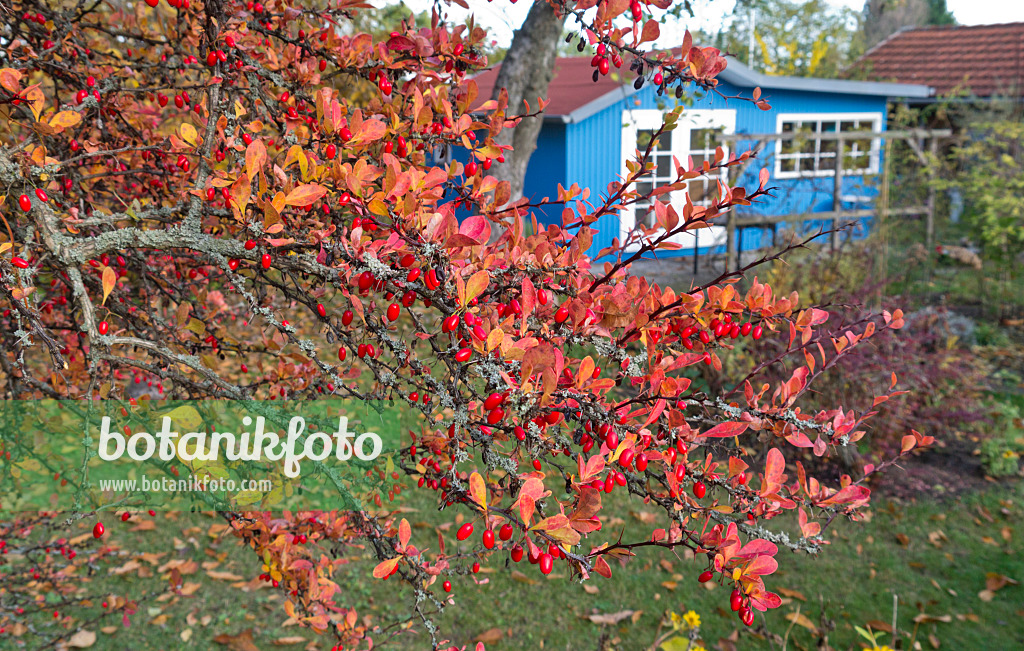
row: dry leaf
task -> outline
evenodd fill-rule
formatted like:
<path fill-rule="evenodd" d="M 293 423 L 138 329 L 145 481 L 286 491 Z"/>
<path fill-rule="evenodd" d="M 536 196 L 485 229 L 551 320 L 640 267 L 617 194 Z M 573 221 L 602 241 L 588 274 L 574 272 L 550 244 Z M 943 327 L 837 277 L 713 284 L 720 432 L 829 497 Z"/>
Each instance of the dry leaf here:
<path fill-rule="evenodd" d="M 805 628 L 815 634 L 817 634 L 817 628 L 811 620 L 801 613 L 797 611 L 785 615 L 785 619 L 798 625 Z"/>
<path fill-rule="evenodd" d="M 632 616 L 634 612 L 633 610 L 625 610 L 614 613 L 604 614 L 591 614 L 585 618 L 594 623 L 605 625 L 613 625 Z"/>
<path fill-rule="evenodd" d="M 187 642 L 192 638 L 193 632 L 193 628 L 187 628 L 181 632 L 179 637 L 185 642 Z"/>
<path fill-rule="evenodd" d="M 511 573 L 511 578 L 516 581 L 530 585 L 537 585 L 539 582 L 517 570 L 513 570 Z"/>
<path fill-rule="evenodd" d="M 477 643 L 482 643 L 486 645 L 494 644 L 504 638 L 504 632 L 498 628 L 491 628 L 481 633 L 472 639 L 472 642 Z"/>
<path fill-rule="evenodd" d="M 233 581 L 239 581 L 244 580 L 244 577 L 227 571 L 207 571 L 206 574 L 211 578 L 216 580 Z"/>
<path fill-rule="evenodd" d="M 286 637 L 278 638 L 272 641 L 272 644 L 276 646 L 286 646 L 305 643 L 307 641 L 306 638 L 299 636 L 288 636 Z"/>
<path fill-rule="evenodd" d="M 786 588 L 775 588 L 775 592 L 783 596 L 803 601 L 807 600 L 805 596 L 799 591 Z"/>
<path fill-rule="evenodd" d="M 227 646 L 232 651 L 260 651 L 258 647 L 254 644 L 252 629 L 246 629 L 237 635 L 233 636 L 226 634 L 221 634 L 214 637 L 212 640 L 218 644 Z"/>
<path fill-rule="evenodd" d="M 588 583 L 583 585 L 584 591 L 588 594 L 598 594 L 600 589 L 596 586 Z"/>
<path fill-rule="evenodd" d="M 76 648 L 88 648 L 94 645 L 97 639 L 97 636 L 95 632 L 86 630 L 80 630 L 73 635 L 68 641 L 66 645 L 67 647 Z"/>

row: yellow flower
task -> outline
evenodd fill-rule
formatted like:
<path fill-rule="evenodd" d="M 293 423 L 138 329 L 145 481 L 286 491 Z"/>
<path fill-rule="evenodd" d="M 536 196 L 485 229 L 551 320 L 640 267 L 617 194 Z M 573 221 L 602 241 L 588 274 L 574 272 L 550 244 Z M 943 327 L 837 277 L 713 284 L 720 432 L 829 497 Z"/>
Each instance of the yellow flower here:
<path fill-rule="evenodd" d="M 1018 456 L 1014 451 L 1010 450 L 1006 450 L 1003 454 L 1003 458 L 1010 459 L 1014 459 L 1018 457 Z"/>
<path fill-rule="evenodd" d="M 892 649 L 887 645 L 884 645 L 880 647 L 876 646 L 871 649 L 871 651 L 895 651 Z"/>
<path fill-rule="evenodd" d="M 705 647 L 704 647 L 700 645 L 696 645 L 696 646 L 691 647 L 690 651 L 706 651 Z"/>
<path fill-rule="evenodd" d="M 683 619 L 690 628 L 697 628 L 700 626 L 701 622 L 699 614 L 692 610 L 691 610 L 684 614 Z"/>
<path fill-rule="evenodd" d="M 683 619 L 678 613 L 674 612 L 670 612 L 669 616 L 671 624 L 674 630 L 678 630 L 682 627 L 682 623 Z"/>

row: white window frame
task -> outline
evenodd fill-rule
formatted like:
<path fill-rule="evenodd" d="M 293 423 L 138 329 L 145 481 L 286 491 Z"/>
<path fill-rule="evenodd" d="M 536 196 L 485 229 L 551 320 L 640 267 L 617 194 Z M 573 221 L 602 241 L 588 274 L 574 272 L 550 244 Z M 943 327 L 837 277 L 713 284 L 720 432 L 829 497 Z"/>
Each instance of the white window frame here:
<path fill-rule="evenodd" d="M 734 134 L 736 125 L 736 109 L 694 109 L 683 111 L 672 133 L 671 153 L 685 166 L 690 155 L 691 130 L 722 127 L 725 134 Z M 628 178 L 627 161 L 634 161 L 636 157 L 638 130 L 659 129 L 664 122 L 664 113 L 656 109 L 623 110 L 621 145 L 621 178 Z M 726 230 L 724 226 L 711 226 L 678 234 L 669 240 L 679 245 L 679 250 L 693 250 L 695 246 L 701 247 L 717 246 L 725 242 Z M 636 215 L 634 205 L 625 207 L 620 214 L 619 240 L 623 242 L 636 225 Z M 668 195 L 672 205 L 681 218 L 686 204 L 686 191 L 677 191 Z M 727 171 L 723 169 L 717 174 L 710 174 L 707 179 L 711 184 L 718 180 L 727 181 Z M 722 144 L 725 155 L 729 157 L 728 143 Z M 631 245 L 628 250 L 635 250 L 639 245 Z M 667 196 L 663 195 L 658 198 L 663 201 Z"/>
<path fill-rule="evenodd" d="M 777 115 L 776 133 L 782 134 L 784 122 L 802 122 L 819 121 L 836 122 L 840 130 L 842 121 L 872 121 L 872 132 L 881 133 L 884 115 L 880 112 L 849 112 L 843 113 L 817 112 L 815 113 L 781 113 Z M 791 160 L 797 160 L 796 171 L 782 171 L 783 154 L 782 149 L 784 141 L 780 139 L 775 144 L 774 178 L 781 179 L 835 177 L 834 170 L 799 171 L 800 154 Z M 843 175 L 869 175 L 878 173 L 881 145 L 881 138 L 872 138 L 868 158 L 869 164 L 866 169 L 844 170 Z M 815 139 L 816 145 L 815 159 L 820 159 L 820 139 Z M 804 158 L 811 155 L 805 153 Z M 847 140 L 844 145 L 849 146 Z"/>

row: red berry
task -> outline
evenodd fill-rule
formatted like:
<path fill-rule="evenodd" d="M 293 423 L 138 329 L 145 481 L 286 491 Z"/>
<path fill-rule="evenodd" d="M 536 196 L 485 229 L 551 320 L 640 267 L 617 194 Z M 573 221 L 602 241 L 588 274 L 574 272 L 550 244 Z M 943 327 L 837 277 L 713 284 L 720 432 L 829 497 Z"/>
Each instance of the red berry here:
<path fill-rule="evenodd" d="M 705 583 L 709 581 L 713 578 L 713 572 L 709 570 L 703 572 L 699 575 L 698 580 L 701 583 Z"/>
<path fill-rule="evenodd" d="M 477 173 L 478 169 L 478 163 L 474 160 L 472 160 L 465 165 L 465 176 L 473 176 Z"/>
<path fill-rule="evenodd" d="M 26 260 L 20 257 L 16 256 L 11 259 L 11 263 L 14 267 L 22 269 L 28 268 L 29 264 Z"/>
<path fill-rule="evenodd" d="M 327 314 L 326 309 L 324 305 L 318 303 L 316 308 L 318 314 L 321 318 L 325 318 Z"/>
<path fill-rule="evenodd" d="M 472 354 L 472 350 L 468 347 L 464 347 L 457 352 L 455 356 L 455 360 L 459 362 L 464 362 L 468 361 Z"/>
<path fill-rule="evenodd" d="M 495 544 L 495 535 L 493 530 L 488 529 L 483 532 L 482 538 L 484 547 L 487 549 L 492 549 Z"/>
<path fill-rule="evenodd" d="M 551 554 L 545 552 L 540 555 L 539 562 L 540 571 L 545 575 L 550 574 L 553 568 L 553 558 Z"/>
<path fill-rule="evenodd" d="M 503 541 L 507 541 L 512 537 L 513 533 L 513 527 L 509 524 L 505 523 L 499 530 L 499 538 Z"/>
<path fill-rule="evenodd" d="M 272 259 L 270 253 L 264 253 L 261 257 L 261 265 L 263 269 L 270 269 Z"/>
<path fill-rule="evenodd" d="M 443 588 L 445 592 L 451 592 L 452 586 L 451 581 L 447 580 L 443 582 Z"/>
<path fill-rule="evenodd" d="M 159 0 L 145 0 L 147 5 L 152 8 L 156 8 L 159 3 Z"/>
<path fill-rule="evenodd" d="M 752 336 L 754 340 L 759 340 L 763 334 L 763 330 L 761 326 L 757 326 L 753 328 Z"/>
<path fill-rule="evenodd" d="M 460 541 L 466 540 L 470 536 L 472 535 L 474 528 L 472 522 L 467 522 L 460 527 L 457 532 L 457 539 Z"/>
<path fill-rule="evenodd" d="M 19 198 L 19 205 L 23 211 L 29 211 L 31 208 L 31 202 L 28 196 L 22 193 Z"/>
<path fill-rule="evenodd" d="M 400 312 L 400 307 L 397 303 L 393 303 L 388 306 L 387 312 L 387 319 L 390 321 L 395 321 L 399 318 Z"/>
<path fill-rule="evenodd" d="M 257 243 L 253 240 L 247 240 L 244 245 L 245 250 L 253 250 L 257 245 Z"/>
<path fill-rule="evenodd" d="M 48 202 L 48 196 L 46 192 L 41 188 L 37 188 L 35 191 L 36 196 L 43 202 Z"/>
<path fill-rule="evenodd" d="M 353 312 L 350 310 L 346 310 L 342 316 L 342 323 L 345 327 L 352 323 L 354 316 Z"/>
<path fill-rule="evenodd" d="M 636 456 L 635 463 L 636 470 L 639 472 L 643 472 L 647 468 L 648 464 L 648 459 L 646 453 L 641 453 Z"/>
<path fill-rule="evenodd" d="M 326 148 L 325 152 L 326 156 L 329 160 L 333 160 L 336 156 L 337 152 L 337 148 L 335 144 L 331 143 Z"/>
<path fill-rule="evenodd" d="M 499 407 L 489 412 L 487 416 L 487 424 L 494 425 L 501 421 L 504 418 L 505 414 L 504 410 Z"/>
<path fill-rule="evenodd" d="M 122 522 L 127 522 L 130 517 L 130 513 L 128 512 L 124 512 L 121 517 Z"/>
<path fill-rule="evenodd" d="M 484 401 L 484 409 L 489 411 L 494 409 L 502 404 L 504 400 L 504 396 L 500 393 L 493 393 Z"/>
<path fill-rule="evenodd" d="M 511 551 L 510 555 L 513 562 L 517 563 L 521 561 L 523 557 L 524 551 L 522 547 L 516 545 Z"/>
<path fill-rule="evenodd" d="M 561 306 L 555 313 L 554 318 L 556 323 L 562 323 L 566 321 L 569 315 L 569 311 L 567 307 Z"/>
<path fill-rule="evenodd" d="M 98 332 L 102 335 L 106 335 L 109 329 L 109 325 L 107 321 L 103 321 L 98 324 Z"/>
<path fill-rule="evenodd" d="M 730 606 L 731 610 L 735 611 L 739 611 L 742 605 L 743 601 L 743 595 L 738 589 L 734 589 L 730 596 Z"/>
<path fill-rule="evenodd" d="M 105 528 L 102 522 L 97 522 L 94 527 L 92 533 L 93 537 L 98 539 L 102 537 L 105 532 Z"/>
<path fill-rule="evenodd" d="M 338 357 L 340 361 L 345 361 L 345 360 L 347 356 L 347 350 L 344 346 L 340 346 L 338 352 Z"/>

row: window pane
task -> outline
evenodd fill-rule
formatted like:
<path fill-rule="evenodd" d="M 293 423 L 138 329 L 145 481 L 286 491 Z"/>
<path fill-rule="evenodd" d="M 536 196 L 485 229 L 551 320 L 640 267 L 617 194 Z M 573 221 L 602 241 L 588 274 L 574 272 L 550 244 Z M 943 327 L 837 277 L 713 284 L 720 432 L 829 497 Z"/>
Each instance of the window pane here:
<path fill-rule="evenodd" d="M 796 161 L 792 158 L 785 158 L 780 161 L 780 167 L 781 171 L 786 172 L 792 172 L 796 171 Z"/>
<path fill-rule="evenodd" d="M 833 153 L 830 157 L 821 157 L 818 162 L 818 171 L 833 171 L 835 168 L 835 158 Z"/>
<path fill-rule="evenodd" d="M 827 154 L 834 155 L 837 149 L 837 140 L 822 140 L 820 143 L 820 148 L 819 150 L 822 155 Z"/>
<path fill-rule="evenodd" d="M 832 133 L 836 131 L 837 123 L 833 121 L 823 122 L 821 132 Z"/>
<path fill-rule="evenodd" d="M 856 123 L 852 121 L 843 121 L 841 124 L 841 131 L 846 132 L 856 131 Z"/>
<path fill-rule="evenodd" d="M 639 130 L 637 133 L 637 148 L 643 151 L 648 147 L 655 132 L 650 130 Z"/>
<path fill-rule="evenodd" d="M 805 154 L 813 155 L 816 151 L 817 140 L 809 140 L 811 139 L 801 141 L 801 146 L 800 151 Z"/>
<path fill-rule="evenodd" d="M 674 171 L 672 163 L 671 155 L 662 155 L 657 158 L 657 177 L 666 178 L 674 177 Z"/>
<path fill-rule="evenodd" d="M 637 190 L 640 194 L 645 196 L 652 192 L 654 188 L 654 184 L 650 182 L 637 183 Z"/>
<path fill-rule="evenodd" d="M 875 131 L 874 121 L 860 121 L 858 124 L 858 130 L 863 131 Z"/>
<path fill-rule="evenodd" d="M 662 133 L 658 140 L 658 148 L 663 151 L 670 151 L 672 146 L 672 131 L 667 131 Z"/>
<path fill-rule="evenodd" d="M 701 168 L 705 159 L 705 157 L 700 153 L 694 153 L 691 157 L 693 161 L 694 166 L 697 170 Z"/>
<path fill-rule="evenodd" d="M 795 127 L 795 122 L 783 122 L 782 127 L 782 133 L 788 133 L 794 131 Z"/>
<path fill-rule="evenodd" d="M 799 168 L 801 172 L 814 172 L 814 157 L 807 157 L 805 158 L 801 158 L 799 162 Z"/>

